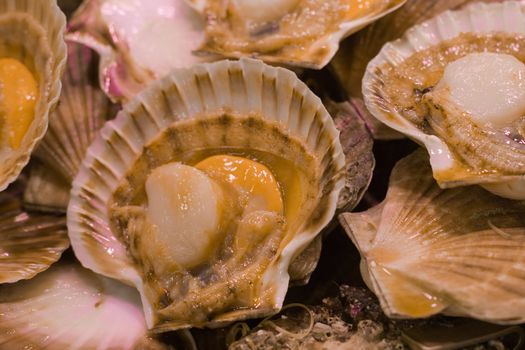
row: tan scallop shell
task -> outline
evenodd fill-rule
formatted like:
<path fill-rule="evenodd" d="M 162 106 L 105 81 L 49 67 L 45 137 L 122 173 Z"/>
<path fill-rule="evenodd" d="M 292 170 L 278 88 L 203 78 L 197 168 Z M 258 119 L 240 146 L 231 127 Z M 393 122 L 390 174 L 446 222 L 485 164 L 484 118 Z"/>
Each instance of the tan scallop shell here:
<path fill-rule="evenodd" d="M 93 140 L 96 134 L 111 114 L 111 105 L 109 100 L 99 88 L 97 78 L 98 58 L 95 52 L 89 48 L 73 42 L 67 42 L 68 56 L 66 70 L 62 79 L 62 92 L 59 105 L 51 115 L 48 131 L 36 151 L 35 156 L 62 176 L 64 180 L 71 183 L 77 172 L 86 150 Z"/>
<path fill-rule="evenodd" d="M 66 221 L 64 216 L 57 216 L 26 212 L 22 208 L 17 193 L 10 192 L 18 192 L 18 183 L 14 183 L 14 188 L 0 194 L 0 283 L 11 283 L 30 278 L 47 269 L 60 258 L 62 254 L 69 246 L 69 242 L 66 230 Z"/>
<path fill-rule="evenodd" d="M 455 125 L 451 136 L 438 136 L 441 132 L 436 122 L 431 125 L 432 132 L 422 129 L 412 122 L 387 96 L 385 89 L 384 75 L 387 64 L 396 67 L 414 54 L 430 48 L 440 49 L 450 40 L 456 38 L 461 34 L 486 36 L 501 33 L 510 34 L 520 38 L 525 35 L 525 7 L 522 2 L 506 1 L 499 3 L 473 3 L 460 10 L 445 12 L 428 21 L 409 29 L 401 39 L 385 44 L 378 55 L 369 63 L 363 81 L 362 90 L 367 109 L 381 122 L 415 140 L 427 148 L 434 175 L 440 186 L 447 187 L 474 184 L 480 184 L 494 193 L 508 198 L 525 199 L 525 172 L 517 174 L 514 168 L 512 172 L 489 163 L 491 166 L 480 166 L 475 164 L 480 158 L 485 160 L 496 154 L 500 155 L 493 158 L 499 160 L 505 152 L 514 153 L 504 148 L 503 143 L 489 136 L 481 138 L 468 130 L 469 126 Z M 464 160 L 469 148 L 475 150 L 476 159 L 470 163 Z M 423 75 L 426 71 L 431 76 L 432 68 L 418 70 Z M 516 151 L 516 158 L 523 157 L 523 149 Z M 446 52 L 453 52 L 452 48 Z M 519 165 L 512 160 L 512 164 Z"/>
<path fill-rule="evenodd" d="M 479 0 L 442 0 L 438 1 L 418 0 L 411 0 L 394 12 L 378 20 L 341 42 L 340 47 L 330 64 L 346 92 L 353 100 L 354 105 L 360 109 L 360 113 L 365 119 L 373 134 L 375 139 L 385 140 L 405 138 L 403 134 L 388 127 L 373 117 L 363 105 L 362 96 L 362 80 L 368 64 L 380 51 L 383 45 L 402 36 L 410 27 L 427 20 L 449 9 L 457 9 L 473 2 L 480 2 Z M 482 2 L 501 2 L 505 0 L 482 0 Z"/>
<path fill-rule="evenodd" d="M 41 212 L 60 214 L 65 214 L 69 200 L 70 184 L 65 181 L 62 176 L 51 168 L 33 159 L 30 166 L 31 168 L 29 177 L 24 191 L 23 202 L 25 208 Z"/>
<path fill-rule="evenodd" d="M 66 262 L 62 261 L 54 265 L 47 271 L 28 281 L 24 281 L 14 284 L 0 286 L 0 312 L 2 319 L 0 326 L 0 346 L 5 349 L 109 349 L 132 350 L 136 349 L 165 350 L 170 347 L 153 339 L 148 336 L 139 296 L 135 290 L 116 281 L 103 277 L 83 268 L 77 263 Z"/>
<path fill-rule="evenodd" d="M 156 331 L 165 331 L 194 325 L 203 326 L 271 313 L 281 307 L 288 286 L 290 261 L 302 251 L 331 219 L 335 212 L 339 194 L 344 184 L 344 171 L 345 161 L 337 131 L 330 116 L 317 97 L 291 72 L 284 69 L 270 67 L 257 60 L 244 59 L 237 62 L 226 61 L 199 65 L 187 70 L 178 70 L 153 85 L 128 104 L 115 120 L 107 123 L 98 137 L 90 147 L 74 182 L 68 212 L 68 230 L 75 253 L 85 267 L 135 286 L 141 292 L 148 325 Z M 147 146 L 162 133 L 176 137 L 178 130 L 190 121 L 202 137 L 192 139 L 188 145 L 173 140 L 171 152 L 217 146 L 226 147 L 249 147 L 270 152 L 288 152 L 279 142 L 293 136 L 317 161 L 321 176 L 319 192 L 315 201 L 313 212 L 287 244 L 279 248 L 280 256 L 263 272 L 261 290 L 273 289 L 271 302 L 243 310 L 227 310 L 211 316 L 206 321 L 193 324 L 182 316 L 164 312 L 162 322 L 152 300 L 144 295 L 145 283 L 137 267 L 130 258 L 126 244 L 115 236 L 110 229 L 107 205 L 119 183 L 125 178 L 131 188 L 138 186 L 144 174 L 126 174 L 133 164 L 141 164 L 141 169 L 155 168 L 167 160 L 158 159 L 169 155 L 159 149 L 152 149 Z M 214 308 L 214 299 L 206 300 L 210 311 Z M 148 158 L 141 157 L 143 152 L 148 152 Z M 271 125 L 271 132 L 263 125 Z M 194 305 L 196 312 L 200 305 Z"/>
<path fill-rule="evenodd" d="M 362 260 L 361 267 L 363 278 L 379 298 L 383 309 L 389 317 L 402 318 L 412 318 L 427 317 L 441 312 L 452 315 L 470 317 L 503 324 L 517 324 L 525 322 L 525 201 L 517 201 L 500 198 L 477 186 L 442 189 L 434 181 L 425 151 L 421 149 L 397 163 L 392 173 L 386 199 L 379 205 L 361 213 L 347 213 L 340 216 L 341 221 L 347 232 L 360 251 Z"/>
<path fill-rule="evenodd" d="M 24 195 L 24 203 L 31 208 L 38 210 L 62 213 L 66 211 L 71 184 L 87 149 L 106 120 L 114 115 L 110 101 L 99 87 L 97 72 L 99 60 L 95 52 L 83 45 L 72 42 L 67 42 L 68 53 L 67 66 L 62 81 L 62 90 L 59 104 L 51 115 L 48 131 L 35 151 L 35 156 L 39 162 L 33 161 L 30 177 Z"/>
<path fill-rule="evenodd" d="M 66 23 L 65 17 L 58 7 L 55 0 L 0 0 L 0 56 L 16 58 L 32 69 L 39 86 L 39 96 L 35 110 L 35 117 L 17 150 L 5 151 L 0 158 L 0 190 L 4 190 L 9 184 L 15 180 L 23 168 L 28 162 L 32 151 L 47 129 L 49 114 L 58 101 L 61 88 L 60 80 L 66 59 L 66 48 L 63 37 Z"/>

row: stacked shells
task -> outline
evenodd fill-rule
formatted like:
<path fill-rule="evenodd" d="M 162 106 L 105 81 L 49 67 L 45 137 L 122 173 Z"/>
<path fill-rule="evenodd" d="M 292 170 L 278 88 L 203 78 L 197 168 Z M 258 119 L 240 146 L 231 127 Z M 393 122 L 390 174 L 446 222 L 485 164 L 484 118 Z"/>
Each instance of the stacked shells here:
<path fill-rule="evenodd" d="M 84 0 L 67 23 L 55 0 L 0 0 L 0 133 L 0 233 L 0 348 L 165 349 L 177 346 L 194 350 L 197 345 L 189 329 L 229 327 L 246 331 L 245 319 L 268 317 L 261 324 L 291 338 L 295 347 L 322 346 L 358 347 L 370 343 L 341 320 L 330 317 L 346 335 L 320 345 L 318 317 L 311 316 L 310 328 L 295 335 L 271 319 L 293 298 L 313 300 L 303 292 L 315 290 L 324 297 L 330 283 L 319 284 L 320 274 L 331 281 L 366 285 L 384 312 L 375 319 L 419 319 L 441 314 L 471 318 L 502 325 L 525 323 L 525 52 L 525 5 L 518 1 L 321 0 Z M 385 177 L 391 169 L 382 161 L 376 167 L 374 155 L 385 149 L 406 155 L 397 142 L 373 144 L 373 138 L 408 137 L 424 147 L 397 162 L 386 185 L 372 182 L 372 172 Z M 245 340 L 259 348 L 272 348 L 256 331 Z M 325 242 L 343 238 L 353 249 Z M 350 261 L 362 278 L 346 273 Z M 343 99 L 336 102 L 327 97 L 334 89 Z M 32 155 L 30 168 L 20 174 Z M 338 309 L 328 305 L 313 310 Z"/>

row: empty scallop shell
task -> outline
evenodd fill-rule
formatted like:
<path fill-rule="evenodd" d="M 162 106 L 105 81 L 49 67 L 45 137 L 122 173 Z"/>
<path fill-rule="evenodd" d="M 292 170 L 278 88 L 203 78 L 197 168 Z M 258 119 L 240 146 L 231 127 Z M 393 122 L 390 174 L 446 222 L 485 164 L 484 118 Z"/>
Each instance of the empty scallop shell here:
<path fill-rule="evenodd" d="M 149 327 L 158 332 L 193 326 L 208 326 L 229 321 L 273 313 L 281 307 L 288 285 L 288 268 L 291 262 L 319 233 L 332 218 L 336 208 L 339 194 L 344 184 L 344 157 L 336 128 L 319 99 L 292 73 L 286 70 L 267 66 L 259 61 L 244 59 L 239 62 L 222 61 L 212 64 L 199 65 L 187 70 L 178 70 L 154 84 L 126 106 L 114 121 L 108 122 L 89 149 L 73 185 L 72 196 L 68 209 L 68 230 L 75 253 L 85 267 L 135 286 L 141 294 Z M 120 207 L 115 200 L 126 202 L 132 192 L 142 189 L 146 177 L 151 170 L 176 158 L 178 154 L 190 154 L 195 151 L 214 147 L 252 149 L 287 157 L 295 153 L 299 162 L 304 151 L 310 153 L 315 164 L 312 175 L 319 171 L 320 176 L 318 192 L 302 206 L 313 210 L 285 243 L 271 236 L 259 246 L 257 261 L 244 267 L 236 259 L 246 257 L 233 255 L 234 270 L 228 270 L 232 259 L 225 260 L 225 271 L 216 269 L 217 262 L 211 261 L 201 285 L 180 291 L 175 283 L 158 303 L 159 295 L 151 290 L 152 283 L 159 283 L 155 272 L 145 280 L 141 265 L 148 262 L 141 257 L 134 244 L 111 230 L 108 204 L 117 205 L 111 213 L 129 213 L 128 229 L 145 228 L 140 206 Z M 247 298 L 236 308 L 238 294 Z M 260 277 L 253 277 L 254 269 L 262 269 Z M 178 272 L 170 276 L 174 281 L 180 278 Z M 252 297 L 245 295 L 242 288 L 247 288 Z M 299 148 L 292 146 L 296 141 L 303 146 Z M 156 266 L 165 264 L 159 258 Z M 271 257 L 267 264 L 260 261 L 266 261 L 269 253 Z M 198 133 L 199 137 L 192 137 L 192 133 Z M 188 137 L 184 136 L 188 125 Z"/>
<path fill-rule="evenodd" d="M 186 68 L 196 63 L 208 60 L 194 55 L 192 51 L 196 49 L 202 40 L 204 24 L 203 18 L 182 0 L 157 0 L 147 1 L 119 0 L 85 0 L 81 7 L 77 10 L 70 21 L 68 39 L 91 47 L 101 55 L 99 75 L 101 89 L 114 101 L 127 101 L 154 80 L 161 77 L 174 68 Z"/>
<path fill-rule="evenodd" d="M 361 271 L 366 282 L 379 298 L 383 309 L 389 317 L 404 318 L 414 318 L 425 317 L 442 312 L 450 315 L 470 317 L 503 324 L 519 324 L 525 321 L 525 208 L 525 201 L 514 201 L 498 197 L 477 186 L 441 189 L 433 179 L 427 156 L 422 149 L 398 162 L 392 173 L 385 202 L 363 213 L 347 213 L 340 216 L 341 221 L 349 235 L 360 251 L 362 260 Z"/>
<path fill-rule="evenodd" d="M 363 1 L 359 0 L 347 1 L 297 0 L 275 0 L 263 2 L 248 0 L 217 1 L 213 0 L 189 0 L 197 10 L 201 11 L 207 19 L 204 43 L 201 47 L 200 51 L 236 58 L 247 56 L 256 58 L 272 63 L 319 69 L 327 65 L 338 49 L 340 41 L 371 23 L 401 7 L 407 1 L 401 0 Z"/>
<path fill-rule="evenodd" d="M 66 221 L 64 216 L 56 216 L 25 212 L 21 207 L 21 202 L 16 195 L 9 193 L 10 190 L 0 193 L 0 283 L 12 283 L 24 279 L 29 279 L 48 268 L 59 259 L 62 254 L 69 246 L 69 242 L 66 230 Z"/>
<path fill-rule="evenodd" d="M 97 275 L 74 263 L 62 262 L 55 265 L 45 272 L 31 280 L 9 285 L 0 285 L 0 312 L 2 319 L 0 326 L 0 347 L 7 349 L 120 349 L 124 350 L 141 349 L 162 350 L 168 347 L 148 337 L 144 318 L 138 293 L 133 289 L 116 281 Z"/>
<path fill-rule="evenodd" d="M 443 74 L 444 66 L 451 60 L 457 59 L 477 49 L 501 52 L 520 56 L 525 32 L 525 8 L 522 3 L 513 1 L 491 4 L 475 3 L 456 11 L 448 11 L 430 20 L 408 30 L 402 38 L 384 45 L 379 54 L 370 62 L 363 80 L 363 93 L 367 108 L 376 118 L 390 127 L 407 135 L 425 146 L 431 156 L 430 160 L 434 175 L 440 186 L 449 187 L 472 184 L 480 184 L 496 194 L 510 198 L 525 199 L 525 173 L 514 169 L 523 163 L 523 146 L 509 137 L 500 134 L 503 143 L 491 136 L 492 132 L 480 131 L 464 118 L 458 118 L 465 123 L 454 124 L 451 132 L 442 129 L 435 112 L 416 101 L 417 108 L 396 105 L 392 100 L 392 94 L 386 91 L 392 88 L 401 89 L 395 95 L 405 99 L 426 100 L 414 95 L 425 95 L 435 84 Z M 388 68 L 394 72 L 411 58 L 424 60 L 428 63 L 424 69 L 414 70 L 411 74 L 399 75 L 402 82 L 395 84 L 385 81 Z M 454 46 L 457 40 L 471 40 L 472 44 L 464 44 L 462 50 L 457 50 Z M 424 58 L 431 52 L 438 54 L 447 53 L 442 59 Z M 505 40 L 495 39 L 496 35 L 505 36 Z M 410 84 L 416 84 L 418 88 L 412 89 Z M 476 40 L 487 41 L 478 45 Z M 495 47 L 487 48 L 492 41 Z M 426 116 L 420 121 L 422 112 Z M 505 166 L 511 164 L 514 168 Z"/>
<path fill-rule="evenodd" d="M 60 78 L 66 61 L 66 48 L 64 43 L 63 34 L 65 30 L 65 17 L 58 7 L 55 0 L 24 1 L 18 0 L 1 0 L 0 5 L 0 56 L 14 58 L 20 61 L 32 70 L 38 85 L 39 96 L 36 102 L 34 118 L 17 149 L 11 149 L 6 145 L 0 156 L 0 190 L 4 190 L 9 184 L 15 180 L 29 160 L 32 150 L 44 135 L 48 125 L 48 115 L 58 101 L 61 88 Z"/>

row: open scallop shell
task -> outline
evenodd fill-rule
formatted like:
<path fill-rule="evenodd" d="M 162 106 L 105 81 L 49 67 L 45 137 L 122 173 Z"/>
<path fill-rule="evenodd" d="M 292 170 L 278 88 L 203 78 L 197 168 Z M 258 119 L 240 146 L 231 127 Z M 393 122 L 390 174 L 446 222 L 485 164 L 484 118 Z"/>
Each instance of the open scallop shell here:
<path fill-rule="evenodd" d="M 456 151 L 452 152 L 451 147 L 444 138 L 423 130 L 407 119 L 385 96 L 384 90 L 385 83 L 382 79 L 384 66 L 389 64 L 395 67 L 399 65 L 415 53 L 434 47 L 458 36 L 463 33 L 472 33 L 482 35 L 498 33 L 510 33 L 520 37 L 525 35 L 525 8 L 522 3 L 514 1 L 508 1 L 501 3 L 488 4 L 480 3 L 475 3 L 456 11 L 448 11 L 430 20 L 408 30 L 402 38 L 386 44 L 375 58 L 369 64 L 363 80 L 363 93 L 367 108 L 377 119 L 394 129 L 401 132 L 425 146 L 430 154 L 430 160 L 434 175 L 441 187 L 449 187 L 472 184 L 480 184 L 497 194 L 510 198 L 525 199 L 525 175 L 506 174 L 498 169 L 480 169 L 461 161 L 461 157 Z M 480 150 L 485 150 L 473 137 L 473 148 Z"/>
<path fill-rule="evenodd" d="M 392 173 L 385 202 L 363 213 L 347 213 L 340 216 L 341 221 L 349 235 L 360 251 L 362 260 L 361 271 L 366 282 L 379 298 L 383 309 L 389 317 L 414 318 L 425 317 L 442 312 L 452 315 L 472 317 L 496 323 L 519 324 L 525 321 L 525 218 L 525 201 L 514 201 L 498 197 L 477 186 L 461 187 L 453 189 L 441 189 L 434 181 L 428 161 L 428 157 L 422 149 L 398 162 Z"/>
<path fill-rule="evenodd" d="M 35 109 L 35 116 L 18 149 L 14 150 L 5 150 L 0 157 L 0 190 L 4 190 L 9 184 L 15 180 L 23 168 L 28 162 L 32 151 L 38 142 L 43 137 L 48 125 L 48 115 L 58 101 L 61 88 L 60 78 L 66 61 L 66 49 L 63 37 L 65 29 L 65 17 L 58 7 L 55 0 L 24 1 L 16 0 L 1 0 L 0 5 L 0 56 L 15 58 L 31 68 L 38 83 L 39 93 Z"/>
<path fill-rule="evenodd" d="M 271 313 L 280 308 L 288 287 L 288 268 L 292 259 L 302 251 L 331 219 L 336 209 L 338 196 L 344 184 L 344 157 L 337 131 L 328 113 L 316 96 L 290 71 L 270 67 L 258 61 L 245 59 L 238 62 L 223 61 L 212 64 L 198 65 L 188 70 L 178 70 L 153 85 L 128 104 L 115 120 L 108 122 L 89 149 L 73 185 L 72 196 L 68 209 L 68 229 L 75 253 L 84 266 L 104 275 L 118 279 L 134 286 L 140 291 L 144 305 L 148 326 L 156 331 L 165 331 L 184 327 L 209 325 Z M 138 161 L 148 169 L 170 161 L 168 155 L 168 160 L 154 159 L 148 145 L 166 131 L 175 137 L 177 129 L 191 120 L 197 129 L 207 124 L 207 131 L 187 144 L 172 147 L 190 150 L 205 146 L 253 147 L 270 152 L 287 152 L 267 141 L 270 135 L 263 125 L 273 125 L 274 132 L 296 139 L 318 160 L 321 177 L 319 193 L 313 203 L 314 211 L 285 245 L 279 248 L 280 254 L 264 271 L 258 294 L 272 288 L 272 296 L 258 307 L 249 306 L 242 310 L 220 310 L 211 316 L 215 299 L 207 300 L 210 305 L 194 306 L 196 312 L 207 310 L 209 318 L 195 324 L 176 314 L 165 314 L 162 322 L 153 302 L 145 294 L 146 281 L 141 277 L 141 273 L 129 255 L 127 246 L 111 232 L 107 206 L 119 184 L 125 179 L 133 189 L 145 174 L 126 175 L 131 166 Z M 232 118 L 240 122 L 222 123 L 219 130 L 212 122 L 216 118 Z M 142 152 L 150 154 L 148 164 L 142 164 Z M 240 126 L 242 130 L 232 131 Z M 226 113 L 233 117 L 224 117 Z"/>
<path fill-rule="evenodd" d="M 91 272 L 74 263 L 62 262 L 55 265 L 45 272 L 31 280 L 9 285 L 0 286 L 0 312 L 2 319 L 0 326 L 0 347 L 7 349 L 120 349 L 124 350 L 143 349 L 160 350 L 169 348 L 155 340 L 148 338 L 146 326 L 138 293 L 130 287 Z"/>
<path fill-rule="evenodd" d="M 375 138 L 381 140 L 386 140 L 403 138 L 404 135 L 388 127 L 373 117 L 362 104 L 362 80 L 368 64 L 380 51 L 383 45 L 402 36 L 409 28 L 449 9 L 456 9 L 467 4 L 478 0 L 442 0 L 438 1 L 418 0 L 411 0 L 398 10 L 380 19 L 343 41 L 331 64 L 335 73 L 341 82 L 347 94 L 352 97 L 354 105 L 359 108 L 362 115 L 369 126 Z M 487 0 L 483 2 L 494 2 L 494 0 Z M 495 0 L 500 2 L 503 0 Z"/>
<path fill-rule="evenodd" d="M 12 283 L 24 279 L 29 279 L 48 268 L 60 258 L 62 254 L 69 246 L 69 242 L 66 230 L 66 221 L 64 216 L 55 216 L 26 212 L 22 210 L 20 201 L 17 196 L 5 190 L 0 196 L 0 283 Z"/>
<path fill-rule="evenodd" d="M 276 8 L 289 9 L 273 19 L 261 19 L 261 22 L 250 22 L 245 13 L 237 14 L 239 20 L 234 19 L 232 13 L 234 4 L 239 3 L 251 10 L 257 2 L 249 1 L 242 2 L 228 1 L 219 2 L 214 0 L 189 0 L 197 10 L 201 11 L 208 20 L 205 39 L 200 51 L 216 54 L 232 58 L 238 58 L 247 56 L 257 58 L 272 63 L 319 69 L 327 65 L 338 50 L 340 41 L 371 23 L 401 7 L 407 0 L 367 1 L 365 5 L 357 1 L 343 1 L 339 3 L 335 1 L 328 3 L 320 1 L 281 1 L 282 5 L 273 0 L 267 9 L 260 4 L 258 12 L 273 12 Z M 297 31 L 292 34 L 285 32 L 281 32 L 282 22 L 289 16 L 291 20 L 290 27 Z M 349 17 L 348 13 L 355 8 L 359 8 L 362 12 Z M 369 12 L 362 9 L 369 5 L 374 7 Z M 333 19 L 329 16 L 338 16 Z"/>
<path fill-rule="evenodd" d="M 331 64 L 349 96 L 362 98 L 362 80 L 368 64 L 380 51 L 386 43 L 402 37 L 409 28 L 442 13 L 447 10 L 455 10 L 473 2 L 501 2 L 506 0 L 442 0 L 438 1 L 418 0 L 411 0 L 398 10 L 380 19 L 343 41 L 339 50 L 331 63 Z"/>
<path fill-rule="evenodd" d="M 86 0 L 75 13 L 69 24 L 67 38 L 88 46 L 101 55 L 99 74 L 100 85 L 104 92 L 114 101 L 127 101 L 154 80 L 163 76 L 166 72 L 165 68 L 161 70 L 146 63 L 141 64 L 134 57 L 129 40 L 120 27 L 121 23 L 117 20 L 111 20 L 108 15 L 104 16 L 102 12 L 122 13 L 125 21 L 141 21 L 141 16 L 147 16 L 139 11 L 132 11 L 137 5 L 149 10 L 144 12 L 151 12 L 159 1 L 148 2 L 144 1 L 140 2 L 127 0 L 118 2 L 107 0 Z M 169 64 L 171 68 L 187 68 L 196 63 L 207 61 L 206 59 L 193 55 L 191 51 L 196 50 L 202 38 L 203 20 L 198 13 L 188 6 L 184 0 L 174 0 L 169 3 L 164 0 L 163 7 L 157 10 L 157 15 L 162 19 L 162 13 L 173 12 L 172 19 L 176 28 L 170 29 L 164 29 L 164 34 L 158 37 L 158 43 L 151 39 L 149 45 L 160 45 L 164 48 L 171 48 L 172 55 L 178 56 Z M 168 33 L 170 38 L 176 36 L 180 39 L 165 43 Z M 157 52 L 150 56 L 161 54 Z"/>

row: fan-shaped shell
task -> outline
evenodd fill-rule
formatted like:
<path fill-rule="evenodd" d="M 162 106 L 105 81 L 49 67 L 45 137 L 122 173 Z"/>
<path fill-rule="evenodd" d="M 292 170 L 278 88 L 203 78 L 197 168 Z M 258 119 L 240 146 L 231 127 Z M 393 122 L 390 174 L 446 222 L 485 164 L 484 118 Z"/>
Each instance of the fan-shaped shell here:
<path fill-rule="evenodd" d="M 0 283 L 11 283 L 30 278 L 47 269 L 60 258 L 62 254 L 69 246 L 69 241 L 67 235 L 65 217 L 26 212 L 22 210 L 20 200 L 17 195 L 9 192 L 16 191 L 19 187 L 15 184 L 15 188 L 0 194 Z"/>
<path fill-rule="evenodd" d="M 51 116 L 48 131 L 35 153 L 36 157 L 40 159 L 45 165 L 52 168 L 67 182 L 71 183 L 77 172 L 86 150 L 103 124 L 112 114 L 110 101 L 100 89 L 97 80 L 98 58 L 92 50 L 80 44 L 69 42 L 67 44 L 68 52 L 67 67 L 62 80 L 62 93 L 60 97 L 60 103 Z"/>
<path fill-rule="evenodd" d="M 354 34 L 342 42 L 340 48 L 331 63 L 333 69 L 343 86 L 347 94 L 352 97 L 354 104 L 368 124 L 375 138 L 381 140 L 397 139 L 405 137 L 404 135 L 388 127 L 373 117 L 364 106 L 362 100 L 362 80 L 368 64 L 379 52 L 385 43 L 403 36 L 407 29 L 449 9 L 457 9 L 475 1 L 480 2 L 479 0 L 442 0 L 438 1 L 418 0 L 411 0 L 395 12 L 387 15 Z M 487 0 L 481 2 L 500 2 L 503 0 Z"/>
<path fill-rule="evenodd" d="M 471 317 L 496 323 L 517 324 L 524 322 L 525 307 L 525 201 L 516 201 L 500 198 L 477 186 L 442 189 L 433 180 L 427 156 L 422 149 L 399 162 L 393 170 L 386 199 L 383 203 L 363 213 L 346 213 L 339 218 L 362 255 L 362 275 L 369 286 L 377 295 L 386 314 L 391 317 L 425 317 L 442 312 L 453 315 Z"/>
<path fill-rule="evenodd" d="M 45 272 L 31 280 L 9 285 L 0 285 L 0 312 L 2 319 L 0 326 L 0 347 L 7 349 L 22 349 L 26 348 L 43 349 L 120 349 L 124 350 L 141 349 L 161 350 L 169 347 L 148 337 L 147 331 L 138 293 L 131 288 L 118 282 L 95 274 L 74 263 L 62 262 L 55 265 Z"/>
<path fill-rule="evenodd" d="M 38 84 L 39 94 L 36 104 L 34 118 L 17 149 L 3 151 L 0 157 L 0 190 L 4 190 L 8 185 L 16 179 L 24 166 L 28 163 L 32 150 L 44 135 L 48 125 L 48 115 L 58 101 L 61 88 L 60 78 L 66 61 L 66 48 L 64 43 L 63 34 L 65 30 L 65 17 L 58 7 L 55 0 L 24 1 L 16 0 L 1 0 L 0 5 L 0 28 L 1 56 L 14 58 L 31 68 Z"/>
<path fill-rule="evenodd" d="M 49 213 L 61 214 L 65 214 L 69 200 L 70 184 L 58 173 L 51 168 L 33 159 L 31 163 L 30 175 L 25 188 L 23 198 L 24 207 L 30 210 Z"/>
<path fill-rule="evenodd" d="M 94 51 L 80 44 L 68 42 L 68 54 L 67 67 L 62 80 L 62 91 L 59 105 L 51 116 L 48 131 L 35 152 L 39 162 L 34 162 L 24 196 L 24 203 L 31 208 L 39 210 L 62 213 L 66 211 L 71 183 L 79 168 L 85 152 L 104 122 L 113 115 L 112 105 L 98 85 L 97 74 L 99 60 Z"/>
<path fill-rule="evenodd" d="M 387 42 L 395 40 L 403 36 L 408 29 L 448 10 L 456 10 L 474 2 L 501 2 L 506 0 L 443 0 L 439 1 L 411 0 L 396 11 L 380 19 L 343 41 L 339 50 L 331 63 L 345 90 L 352 97 L 362 98 L 362 80 L 369 62 L 376 56 Z"/>
<path fill-rule="evenodd" d="M 414 81 L 418 88 L 412 90 L 405 95 L 406 91 L 397 91 L 396 96 L 413 96 L 425 92 L 434 79 L 439 79 L 446 64 L 450 61 L 461 57 L 470 52 L 468 48 L 511 53 L 521 57 L 522 38 L 525 33 L 525 13 L 522 3 L 513 1 L 491 4 L 475 3 L 457 11 L 449 11 L 408 30 L 403 38 L 386 44 L 375 58 L 370 62 L 363 80 L 363 93 L 367 108 L 376 118 L 390 127 L 414 139 L 426 147 L 430 155 L 434 176 L 441 186 L 448 187 L 470 184 L 481 184 L 495 193 L 510 198 L 524 199 L 525 195 L 523 183 L 525 174 L 502 165 L 505 159 L 504 153 L 512 154 L 514 158 L 523 157 L 523 149 L 519 145 L 512 151 L 513 146 L 496 140 L 489 133 L 469 131 L 470 126 L 456 124 L 451 135 L 445 135 L 438 122 L 434 122 L 435 116 L 429 107 L 426 119 L 421 123 L 419 119 L 423 109 L 412 110 L 404 106 L 396 106 L 388 89 L 393 88 L 405 89 L 405 84 L 400 82 L 396 85 L 389 81 L 385 81 L 388 69 L 396 70 L 411 58 L 424 58 L 426 52 L 445 53 L 442 60 L 434 60 L 422 69 L 415 71 L 404 78 L 403 82 Z M 466 50 L 454 50 L 455 40 L 462 40 L 467 37 L 478 38 L 487 41 L 478 45 L 474 38 L 471 46 L 465 44 Z M 492 38 L 497 35 L 504 36 L 505 40 Z M 495 161 L 480 164 L 490 158 Z M 492 41 L 497 48 L 488 47 Z M 504 43 L 508 43 L 509 50 L 504 49 Z M 519 166 L 520 162 L 510 162 Z"/>
<path fill-rule="evenodd" d="M 170 161 L 172 154 L 216 146 L 250 148 L 284 154 L 293 154 L 291 136 L 319 161 L 320 187 L 313 204 L 314 210 L 286 245 L 279 247 L 279 259 L 272 262 L 265 271 L 259 289 L 275 291 L 270 301 L 241 311 L 224 309 L 205 321 L 198 321 L 200 326 L 268 313 L 280 308 L 288 285 L 288 268 L 291 260 L 305 248 L 331 219 L 336 209 L 339 192 L 344 184 L 344 156 L 338 138 L 338 133 L 328 113 L 321 103 L 294 74 L 286 70 L 269 67 L 259 61 L 243 60 L 239 62 L 224 61 L 195 67 L 188 70 L 178 70 L 156 83 L 124 108 L 115 121 L 108 122 L 89 149 L 73 185 L 72 196 L 68 209 L 68 230 L 76 254 L 85 267 L 136 286 L 141 293 L 149 326 L 162 331 L 193 325 L 191 319 L 170 312 L 170 308 L 181 308 L 181 304 L 173 303 L 161 313 L 144 293 L 147 283 L 129 256 L 127 244 L 112 232 L 109 221 L 108 204 L 117 188 L 138 188 L 149 170 Z M 206 310 L 214 310 L 215 303 L 223 298 L 220 283 L 201 293 L 218 293 L 219 300 L 211 298 L 197 303 L 190 302 L 198 314 Z M 188 122 L 201 137 L 179 139 L 177 135 L 185 138 L 183 128 Z M 159 135 L 174 140 L 169 147 L 151 142 L 162 139 Z M 118 196 L 125 199 L 129 192 L 119 190 Z M 137 171 L 127 174 L 133 164 Z"/>

